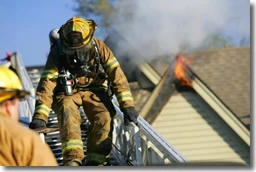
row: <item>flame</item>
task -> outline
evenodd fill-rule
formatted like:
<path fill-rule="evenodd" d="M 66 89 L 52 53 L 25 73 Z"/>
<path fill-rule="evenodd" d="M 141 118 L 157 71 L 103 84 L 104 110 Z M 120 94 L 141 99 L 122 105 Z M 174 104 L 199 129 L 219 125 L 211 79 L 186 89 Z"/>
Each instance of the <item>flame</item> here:
<path fill-rule="evenodd" d="M 178 55 L 176 58 L 175 73 L 176 78 L 179 80 L 180 80 L 180 84 L 183 86 L 187 86 L 192 87 L 192 85 L 186 76 L 185 67 L 185 65 L 189 63 L 189 62 L 186 58 L 181 55 Z"/>

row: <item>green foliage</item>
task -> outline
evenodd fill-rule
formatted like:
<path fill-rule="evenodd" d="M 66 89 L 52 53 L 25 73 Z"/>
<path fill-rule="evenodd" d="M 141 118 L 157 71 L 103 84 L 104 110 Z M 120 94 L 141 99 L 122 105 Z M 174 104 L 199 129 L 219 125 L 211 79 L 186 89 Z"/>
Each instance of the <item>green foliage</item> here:
<path fill-rule="evenodd" d="M 197 49 L 211 49 L 224 48 L 231 47 L 235 45 L 233 42 L 232 38 L 230 37 L 226 37 L 219 33 L 217 33 L 210 35 L 204 42 L 203 40 L 203 44 Z"/>
<path fill-rule="evenodd" d="M 114 5 L 111 1 L 112 0 L 74 0 L 77 5 L 78 6 L 72 9 L 77 12 L 80 16 L 87 18 L 91 18 L 91 16 L 96 16 L 92 18 L 94 18 L 94 21 L 96 17 L 96 21 L 98 25 L 99 25 L 107 30 L 108 30 L 111 25 L 113 21 L 114 15 L 115 10 Z"/>
<path fill-rule="evenodd" d="M 247 36 L 243 36 L 239 41 L 235 42 L 232 37 L 228 36 L 226 36 L 222 33 L 215 33 L 210 35 L 196 48 L 192 48 L 189 44 L 185 42 L 186 43 L 181 44 L 180 49 L 182 51 L 187 51 L 204 50 L 217 49 L 221 48 L 236 47 L 246 47 L 250 46 L 250 38 Z"/>
<path fill-rule="evenodd" d="M 240 46 L 243 47 L 250 46 L 250 37 L 243 36 L 241 40 L 240 41 Z"/>

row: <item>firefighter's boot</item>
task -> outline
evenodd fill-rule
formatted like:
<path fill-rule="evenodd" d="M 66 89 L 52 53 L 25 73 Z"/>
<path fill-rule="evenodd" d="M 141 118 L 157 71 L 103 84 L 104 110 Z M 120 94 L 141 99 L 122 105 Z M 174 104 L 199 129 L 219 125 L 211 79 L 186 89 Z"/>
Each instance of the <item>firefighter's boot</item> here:
<path fill-rule="evenodd" d="M 65 164 L 63 165 L 68 166 L 81 166 L 82 164 L 80 162 L 76 161 L 69 161 Z"/>
<path fill-rule="evenodd" d="M 108 155 L 105 160 L 105 161 L 100 163 L 100 162 L 93 161 L 91 160 L 92 161 L 88 161 L 87 162 L 86 157 L 82 160 L 82 166 L 112 166 L 110 162 L 110 158 Z"/>
<path fill-rule="evenodd" d="M 83 161 L 82 164 L 82 166 L 112 166 L 109 161 L 103 162 L 105 163 L 100 163 L 91 161 L 89 162 Z"/>

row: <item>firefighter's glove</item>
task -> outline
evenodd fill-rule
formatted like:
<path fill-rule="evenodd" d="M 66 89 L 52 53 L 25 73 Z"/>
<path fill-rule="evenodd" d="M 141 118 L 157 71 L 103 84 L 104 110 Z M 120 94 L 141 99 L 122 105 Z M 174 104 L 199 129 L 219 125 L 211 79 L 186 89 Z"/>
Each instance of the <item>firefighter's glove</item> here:
<path fill-rule="evenodd" d="M 129 125 L 129 122 L 133 122 L 137 125 L 138 125 L 137 118 L 139 116 L 137 112 L 134 107 L 130 107 L 122 109 L 122 111 L 124 115 L 124 123 L 126 126 Z"/>
<path fill-rule="evenodd" d="M 33 119 L 29 126 L 30 129 L 45 128 L 46 126 L 46 122 L 44 120 L 38 119 Z"/>

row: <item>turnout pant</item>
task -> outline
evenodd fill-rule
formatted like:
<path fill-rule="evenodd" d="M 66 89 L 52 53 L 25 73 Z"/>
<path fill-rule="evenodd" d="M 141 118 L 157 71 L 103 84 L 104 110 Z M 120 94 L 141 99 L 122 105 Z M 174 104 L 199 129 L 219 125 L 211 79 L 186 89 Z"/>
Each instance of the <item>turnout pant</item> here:
<path fill-rule="evenodd" d="M 85 157 L 86 162 L 99 165 L 105 163 L 108 159 L 111 150 L 112 144 L 112 136 L 113 126 L 112 119 L 115 114 L 115 110 L 113 105 L 107 93 L 108 92 L 100 91 L 95 92 L 89 91 L 80 91 L 70 96 L 66 96 L 62 94 L 55 96 L 52 108 L 57 115 L 59 128 L 60 128 L 60 136 L 62 145 L 63 163 L 65 165 L 70 161 L 75 161 L 81 164 Z M 84 154 L 83 143 L 81 137 L 81 117 L 79 109 L 80 106 L 82 106 L 87 117 L 90 123 L 88 131 L 88 138 L 87 142 L 86 159 Z"/>

